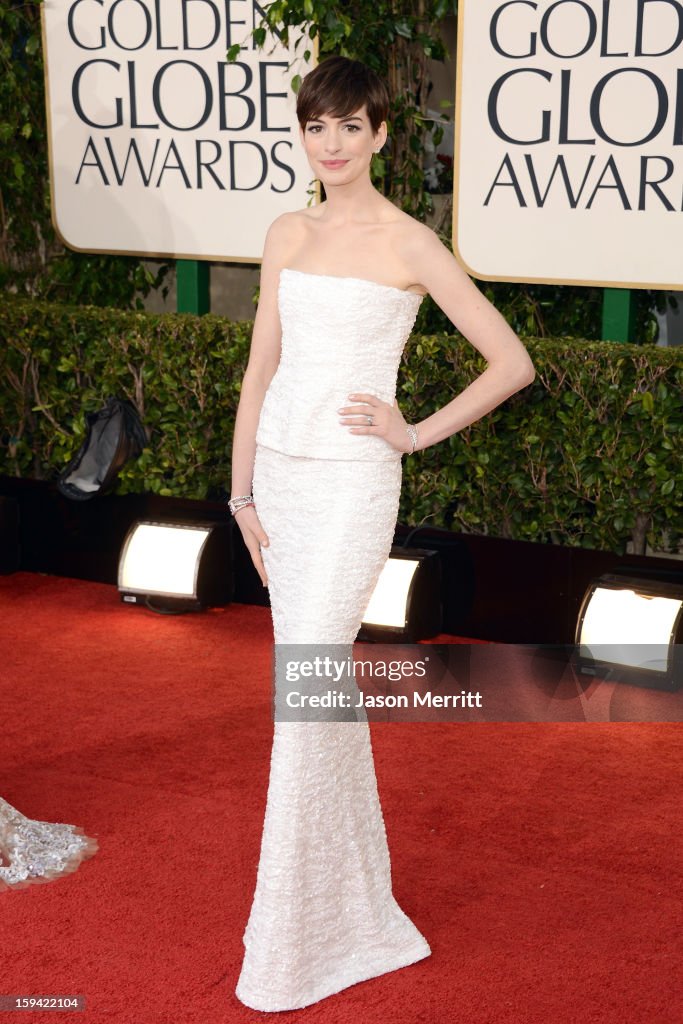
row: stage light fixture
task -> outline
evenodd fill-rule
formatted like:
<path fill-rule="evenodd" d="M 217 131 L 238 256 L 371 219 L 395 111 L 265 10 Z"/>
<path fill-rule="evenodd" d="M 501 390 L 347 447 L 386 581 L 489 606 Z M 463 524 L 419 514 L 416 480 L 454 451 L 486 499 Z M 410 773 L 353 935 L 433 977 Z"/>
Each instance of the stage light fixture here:
<path fill-rule="evenodd" d="M 670 690 L 678 690 L 683 684 L 683 572 L 666 572 L 653 569 L 637 576 L 617 573 L 602 575 L 591 583 L 584 596 L 578 617 L 575 637 L 577 669 L 581 672 L 646 687 Z"/>
<path fill-rule="evenodd" d="M 130 527 L 123 544 L 118 563 L 118 587 L 123 602 L 144 604 L 153 610 L 167 613 L 200 610 L 206 607 L 225 605 L 232 599 L 233 579 L 229 523 L 193 522 L 159 522 L 138 520 Z"/>
<path fill-rule="evenodd" d="M 358 639 L 385 642 L 411 642 L 432 637 L 441 632 L 442 624 L 441 589 L 441 564 L 438 552 L 432 550 L 394 546 L 382 571 L 364 614 Z"/>

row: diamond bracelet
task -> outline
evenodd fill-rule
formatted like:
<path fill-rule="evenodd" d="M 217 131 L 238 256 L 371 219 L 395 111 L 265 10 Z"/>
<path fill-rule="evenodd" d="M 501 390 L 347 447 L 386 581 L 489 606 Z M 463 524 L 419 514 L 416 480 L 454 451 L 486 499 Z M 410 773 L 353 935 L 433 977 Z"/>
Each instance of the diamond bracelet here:
<path fill-rule="evenodd" d="M 418 436 L 417 427 L 414 425 L 406 425 L 406 429 L 409 436 L 412 444 L 412 448 L 410 454 L 414 454 L 418 443 Z"/>
<path fill-rule="evenodd" d="M 244 495 L 242 496 L 237 496 L 228 500 L 227 504 L 232 517 L 241 509 L 250 505 L 254 505 L 253 495 Z"/>

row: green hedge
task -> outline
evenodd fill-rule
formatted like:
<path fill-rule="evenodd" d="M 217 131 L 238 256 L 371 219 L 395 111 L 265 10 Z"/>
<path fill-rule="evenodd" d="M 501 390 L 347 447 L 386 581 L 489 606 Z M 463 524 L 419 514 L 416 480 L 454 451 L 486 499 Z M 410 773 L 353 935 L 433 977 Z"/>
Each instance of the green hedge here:
<path fill-rule="evenodd" d="M 683 351 L 647 345 L 624 345 L 568 339 L 524 340 L 537 369 L 537 379 L 482 420 L 414 457 L 405 457 L 400 520 L 496 536 L 605 549 L 623 553 L 630 539 L 636 552 L 644 551 L 646 539 L 653 548 L 674 552 L 683 537 L 681 510 Z M 0 420 L 3 429 L 0 474 L 54 480 L 79 445 L 85 432 L 84 413 L 98 408 L 111 393 L 134 399 L 153 435 L 149 449 L 122 471 L 117 493 L 146 491 L 198 499 L 217 496 L 228 489 L 233 421 L 250 341 L 251 322 L 232 323 L 216 316 L 160 315 L 12 300 L 0 310 Z M 420 420 L 450 400 L 486 366 L 482 356 L 459 335 L 412 336 L 399 374 L 399 402 L 407 420 Z"/>

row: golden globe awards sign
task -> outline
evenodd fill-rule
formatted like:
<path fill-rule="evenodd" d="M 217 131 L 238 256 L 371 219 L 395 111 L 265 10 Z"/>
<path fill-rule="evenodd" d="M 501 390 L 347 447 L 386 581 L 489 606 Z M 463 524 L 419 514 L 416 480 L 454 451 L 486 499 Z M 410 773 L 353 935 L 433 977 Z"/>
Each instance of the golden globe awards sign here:
<path fill-rule="evenodd" d="M 260 258 L 267 228 L 277 214 L 306 206 L 311 171 L 299 144 L 291 79 L 310 67 L 278 44 L 255 51 L 249 31 L 260 22 L 262 9 L 255 0 L 45 0 L 43 12 L 53 219 L 61 239 L 71 248 L 94 252 L 129 253 L 203 259 L 256 261 Z M 243 47 L 236 62 L 228 64 L 225 52 L 236 43 Z"/>
<path fill-rule="evenodd" d="M 673 0 L 460 0 L 454 215 L 454 246 L 461 261 L 474 277 L 489 279 L 683 289 L 681 234 L 683 227 L 683 3 Z"/>

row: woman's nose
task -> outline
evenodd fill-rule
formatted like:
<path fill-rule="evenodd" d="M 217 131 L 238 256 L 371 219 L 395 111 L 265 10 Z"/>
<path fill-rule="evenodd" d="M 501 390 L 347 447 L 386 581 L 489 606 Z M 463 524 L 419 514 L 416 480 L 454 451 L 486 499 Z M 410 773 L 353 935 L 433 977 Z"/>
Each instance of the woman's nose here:
<path fill-rule="evenodd" d="M 325 149 L 330 152 L 336 152 L 340 147 L 340 138 L 338 134 L 332 131 L 327 133 Z"/>

